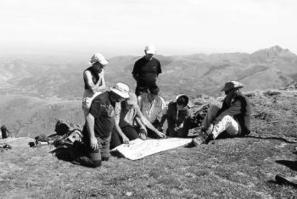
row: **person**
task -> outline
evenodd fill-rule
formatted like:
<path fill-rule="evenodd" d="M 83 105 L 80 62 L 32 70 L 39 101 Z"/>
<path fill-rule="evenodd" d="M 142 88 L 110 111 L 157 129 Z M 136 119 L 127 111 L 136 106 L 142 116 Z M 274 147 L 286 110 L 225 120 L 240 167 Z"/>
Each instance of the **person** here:
<path fill-rule="evenodd" d="M 2 139 L 4 139 L 12 136 L 12 135 L 8 129 L 5 125 L 2 125 L 0 129 L 1 129 Z"/>
<path fill-rule="evenodd" d="M 85 117 L 87 115 L 91 105 L 92 101 L 95 97 L 101 93 L 106 89 L 106 85 L 104 77 L 104 67 L 109 63 L 101 53 L 97 53 L 92 56 L 90 60 L 91 66 L 86 69 L 83 73 L 84 87 L 84 92 L 82 102 L 82 108 L 84 112 Z"/>
<path fill-rule="evenodd" d="M 115 117 L 115 127 L 112 133 L 111 142 L 110 146 L 113 148 L 123 143 L 128 144 L 130 140 L 133 140 L 139 138 L 145 139 L 147 134 L 147 128 L 154 132 L 156 136 L 161 137 L 165 137 L 165 135 L 157 129 L 145 118 L 140 109 L 137 103 L 137 96 L 133 93 L 129 93 L 130 97 L 126 101 L 121 102 L 120 111 L 117 111 L 117 115 Z"/>
<path fill-rule="evenodd" d="M 166 119 L 168 128 L 167 126 L 166 134 L 171 137 L 187 137 L 189 128 L 191 127 L 191 115 L 190 110 L 188 105 L 189 101 L 189 97 L 187 95 L 181 94 L 176 97 L 176 101 L 173 101 L 168 104 L 168 108 L 165 115 L 164 116 L 161 123 L 163 124 Z"/>
<path fill-rule="evenodd" d="M 85 154 L 77 158 L 73 163 L 79 164 L 90 167 L 97 167 L 101 165 L 101 161 L 106 161 L 109 159 L 109 155 L 110 141 L 111 133 L 114 127 L 115 108 L 117 103 L 118 103 L 129 97 L 129 88 L 126 84 L 122 83 L 117 83 L 114 87 L 110 88 L 110 91 L 106 91 L 94 98 L 91 105 L 89 112 L 86 118 L 86 122 L 84 126 L 82 131 Z"/>
<path fill-rule="evenodd" d="M 161 121 L 163 116 L 166 109 L 166 104 L 164 99 L 160 96 L 159 95 L 159 89 L 158 87 L 154 87 L 149 89 L 149 93 L 143 93 L 138 97 L 139 105 L 141 111 L 145 118 L 156 128 L 160 131 L 162 131 L 162 125 Z M 158 138 L 149 128 L 148 131 L 148 136 L 154 138 Z"/>
<path fill-rule="evenodd" d="M 134 67 L 132 73 L 133 77 L 136 81 L 137 84 L 136 88 L 135 93 L 138 97 L 141 93 L 146 92 L 148 92 L 148 89 L 150 89 L 154 87 L 158 87 L 157 84 L 157 79 L 160 73 L 162 73 L 160 61 L 157 59 L 153 57 L 156 52 L 156 48 L 152 45 L 148 45 L 147 47 L 146 45 L 144 52 L 145 52 L 145 56 L 144 56 L 135 62 Z"/>
<path fill-rule="evenodd" d="M 194 143 L 196 140 L 196 144 L 201 143 L 207 143 L 211 140 L 216 140 L 224 131 L 228 137 L 229 136 L 235 137 L 236 136 L 244 136 L 250 134 L 250 123 L 251 111 L 250 104 L 247 98 L 242 94 L 240 90 L 243 86 L 240 82 L 233 81 L 226 82 L 222 90 L 224 91 L 226 96 L 223 101 L 222 107 L 220 108 L 214 105 L 210 106 L 207 114 L 202 124 L 204 132 L 206 132 L 206 136 L 201 140 L 201 137 L 194 138 Z"/>

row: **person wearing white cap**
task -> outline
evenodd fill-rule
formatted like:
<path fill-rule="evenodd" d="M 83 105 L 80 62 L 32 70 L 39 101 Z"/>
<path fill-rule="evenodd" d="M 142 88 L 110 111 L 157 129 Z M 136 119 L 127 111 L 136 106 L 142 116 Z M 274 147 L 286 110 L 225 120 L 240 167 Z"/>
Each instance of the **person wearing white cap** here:
<path fill-rule="evenodd" d="M 148 45 L 147 47 L 146 45 L 144 52 L 145 52 L 145 56 L 144 56 L 135 62 L 132 74 L 137 84 L 136 88 L 135 93 L 138 96 L 145 92 L 146 94 L 148 91 L 148 89 L 158 87 L 157 84 L 157 79 L 160 73 L 162 73 L 160 61 L 157 59 L 152 56 L 154 56 L 156 52 L 156 48 L 152 45 Z"/>
<path fill-rule="evenodd" d="M 195 142 L 195 145 L 203 143 L 207 144 L 211 140 L 217 139 L 223 132 L 226 132 L 227 136 L 231 137 L 238 136 L 244 136 L 250 134 L 250 119 L 251 111 L 250 104 L 248 100 L 239 90 L 244 87 L 240 82 L 234 81 L 230 81 L 225 83 L 225 85 L 221 91 L 224 91 L 226 96 L 223 101 L 222 107 L 220 109 L 218 106 L 212 105 L 210 107 L 207 115 L 202 123 L 203 129 L 206 134 L 203 138 L 199 137 L 193 139 L 193 142 Z"/>
<path fill-rule="evenodd" d="M 126 84 L 119 82 L 115 86 L 110 88 L 110 91 L 106 91 L 95 97 L 92 102 L 89 112 L 86 117 L 86 122 L 83 128 L 82 135 L 83 133 L 83 141 L 86 154 L 76 159 L 75 163 L 90 167 L 97 167 L 101 165 L 101 161 L 107 161 L 109 158 L 109 153 L 111 133 L 114 127 L 115 121 L 115 107 L 122 101 L 129 98 L 129 88 Z"/>
<path fill-rule="evenodd" d="M 108 62 L 101 53 L 96 53 L 91 57 L 90 62 L 91 66 L 85 70 L 84 70 L 83 74 L 84 84 L 84 92 L 82 102 L 82 106 L 84 113 L 85 117 L 87 115 L 93 99 L 98 95 L 103 92 L 106 88 L 106 86 L 104 76 L 104 68 L 108 63 Z"/>

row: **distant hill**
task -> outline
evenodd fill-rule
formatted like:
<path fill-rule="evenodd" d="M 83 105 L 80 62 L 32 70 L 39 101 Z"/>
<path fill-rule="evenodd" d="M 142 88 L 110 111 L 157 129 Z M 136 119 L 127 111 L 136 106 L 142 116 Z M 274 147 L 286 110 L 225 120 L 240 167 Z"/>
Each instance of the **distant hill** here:
<path fill-rule="evenodd" d="M 52 132 L 56 119 L 65 119 L 76 123 L 83 124 L 83 117 L 81 109 L 81 99 L 83 88 L 82 72 L 87 66 L 87 62 L 83 61 L 64 60 L 51 58 L 34 60 L 24 59 L 6 59 L 0 58 L 0 90 L 1 94 L 0 103 L 0 125 L 5 124 L 19 136 L 37 135 L 41 133 L 48 134 Z M 284 87 L 294 81 L 297 81 L 297 56 L 288 50 L 277 46 L 269 48 L 257 51 L 251 54 L 244 53 L 202 54 L 198 54 L 183 56 L 157 56 L 161 62 L 163 72 L 159 78 L 159 84 L 161 88 L 161 94 L 167 100 L 173 99 L 176 94 L 183 93 L 190 95 L 192 99 L 199 97 L 201 94 L 216 95 L 220 95 L 219 91 L 226 80 L 237 80 L 243 82 L 245 86 L 245 91 L 252 90 L 259 90 Z M 106 68 L 106 80 L 108 85 L 121 81 L 129 84 L 132 90 L 135 88 L 135 82 L 131 74 L 134 63 L 140 57 L 132 56 L 119 56 L 110 59 L 110 63 Z"/>
<path fill-rule="evenodd" d="M 203 93 L 213 95 L 217 94 L 224 82 L 228 80 L 237 80 L 242 82 L 246 85 L 245 89 L 250 90 L 282 87 L 297 79 L 297 56 L 288 50 L 274 45 L 273 47 L 257 51 L 251 54 L 243 53 L 201 54 L 197 54 L 185 56 L 157 56 L 161 61 L 163 73 L 160 75 L 159 82 L 162 93 L 165 97 L 171 97 L 180 92 L 187 93 L 194 96 Z M 12 60 L 0 61 L 0 91 L 3 93 L 26 94 L 41 97 L 47 97 L 56 96 L 60 98 L 75 99 L 79 99 L 83 91 L 82 72 L 87 66 L 86 62 L 69 63 L 66 59 L 64 63 L 60 59 L 56 64 L 54 59 L 49 62 L 44 63 L 40 61 L 37 63 L 17 59 L 19 60 Z M 141 57 L 131 56 L 118 56 L 110 59 L 110 63 L 106 68 L 106 80 L 109 86 L 118 81 L 125 82 L 130 85 L 133 90 L 135 87 L 135 82 L 131 76 L 131 72 L 135 61 Z"/>
<path fill-rule="evenodd" d="M 62 119 L 66 121 L 72 122 L 75 124 L 83 125 L 84 119 L 82 112 L 81 106 L 81 102 L 78 100 L 63 100 L 55 98 L 39 99 L 41 98 L 27 96 L 15 95 L 1 95 L 0 106 L 0 123 L 1 125 L 5 124 L 8 128 L 14 135 L 18 137 L 23 136 L 34 137 L 38 135 L 43 134 L 49 135 L 54 133 L 54 127 L 57 119 Z"/>

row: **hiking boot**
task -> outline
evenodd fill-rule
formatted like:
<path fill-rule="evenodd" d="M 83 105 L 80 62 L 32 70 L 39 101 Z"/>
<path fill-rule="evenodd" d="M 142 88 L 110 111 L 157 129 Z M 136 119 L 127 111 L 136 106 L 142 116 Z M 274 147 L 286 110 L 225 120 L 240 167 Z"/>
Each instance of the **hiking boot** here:
<path fill-rule="evenodd" d="M 212 134 L 209 134 L 206 138 L 203 144 L 208 144 L 211 140 L 215 140 L 214 139 Z"/>
<path fill-rule="evenodd" d="M 199 135 L 199 136 L 196 137 L 192 139 L 192 142 L 187 146 L 190 147 L 195 147 L 202 144 L 208 144 L 210 140 L 214 139 L 213 138 L 212 134 L 208 135 L 207 134 L 205 131 L 201 131 Z"/>

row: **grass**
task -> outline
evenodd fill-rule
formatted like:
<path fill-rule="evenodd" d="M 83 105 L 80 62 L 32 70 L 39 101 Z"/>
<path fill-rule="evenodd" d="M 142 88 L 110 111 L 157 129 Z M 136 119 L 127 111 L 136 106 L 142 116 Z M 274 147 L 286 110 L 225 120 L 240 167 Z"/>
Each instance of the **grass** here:
<path fill-rule="evenodd" d="M 79 166 L 58 159 L 48 152 L 53 149 L 47 146 L 36 148 L 18 148 L 0 153 L 0 198 L 294 198 L 297 194 L 297 189 L 290 186 L 277 184 L 273 179 L 276 174 L 291 176 L 297 175 L 297 171 L 276 162 L 278 160 L 287 160 L 296 161 L 296 154 L 293 153 L 297 144 L 286 142 L 281 139 L 274 139 L 279 137 L 293 140 L 297 138 L 295 121 L 296 115 L 296 102 L 294 94 L 288 94 L 284 93 L 276 96 L 257 95 L 251 98 L 253 105 L 253 132 L 251 137 L 218 140 L 213 144 L 199 146 L 195 148 L 179 148 L 153 155 L 137 161 L 132 161 L 122 158 L 111 157 L 110 161 L 103 163 L 102 168 L 92 169 Z"/>

